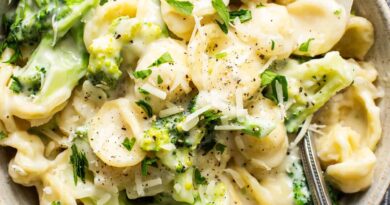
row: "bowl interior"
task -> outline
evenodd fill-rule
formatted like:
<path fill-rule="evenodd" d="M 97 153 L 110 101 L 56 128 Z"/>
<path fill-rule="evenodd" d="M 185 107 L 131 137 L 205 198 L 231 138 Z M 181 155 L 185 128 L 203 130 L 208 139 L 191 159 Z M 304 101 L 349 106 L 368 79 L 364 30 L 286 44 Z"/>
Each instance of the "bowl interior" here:
<path fill-rule="evenodd" d="M 343 198 L 343 204 L 354 205 L 379 205 L 383 196 L 386 191 L 390 181 L 390 157 L 389 153 L 390 147 L 390 124 L 385 124 L 390 121 L 390 96 L 386 95 L 390 92 L 390 60 L 390 12 L 385 0 L 354 0 L 354 8 L 359 16 L 365 17 L 373 23 L 375 28 L 375 37 L 376 41 L 374 45 L 366 59 L 374 63 L 379 72 L 379 78 L 377 82 L 380 87 L 384 90 L 385 94 L 384 98 L 379 101 L 382 110 L 381 114 L 383 131 L 383 136 L 381 141 L 378 146 L 376 153 L 377 157 L 377 165 L 375 170 L 374 181 L 372 185 L 367 191 L 360 193 L 347 196 Z M 13 156 L 14 150 L 2 147 L 0 150 L 0 204 L 9 204 L 32 205 L 38 204 L 37 194 L 35 188 L 29 188 L 13 183 L 7 173 L 8 163 Z"/>

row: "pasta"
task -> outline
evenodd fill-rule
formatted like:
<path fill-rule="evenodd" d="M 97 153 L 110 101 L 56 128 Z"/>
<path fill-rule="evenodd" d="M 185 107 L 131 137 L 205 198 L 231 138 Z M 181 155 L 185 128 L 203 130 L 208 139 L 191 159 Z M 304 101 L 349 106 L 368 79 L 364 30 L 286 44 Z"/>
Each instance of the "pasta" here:
<path fill-rule="evenodd" d="M 8 172 L 14 182 L 37 189 L 40 205 L 121 205 L 128 204 L 257 205 L 309 205 L 313 202 L 297 146 L 308 130 L 314 134 L 317 154 L 329 186 L 344 193 L 355 193 L 366 190 L 372 182 L 376 161 L 375 150 L 382 134 L 379 106 L 375 103 L 384 95 L 375 83 L 378 74 L 375 68 L 363 59 L 374 42 L 374 28 L 367 19 L 350 14 L 353 0 L 243 0 L 239 1 L 219 0 L 160 0 L 56 1 L 24 1 L 31 9 L 27 11 L 24 4 L 18 5 L 18 15 L 30 12 L 13 20 L 13 15 L 6 15 L 7 36 L 0 46 L 0 145 L 14 148 L 17 154 L 9 161 Z"/>

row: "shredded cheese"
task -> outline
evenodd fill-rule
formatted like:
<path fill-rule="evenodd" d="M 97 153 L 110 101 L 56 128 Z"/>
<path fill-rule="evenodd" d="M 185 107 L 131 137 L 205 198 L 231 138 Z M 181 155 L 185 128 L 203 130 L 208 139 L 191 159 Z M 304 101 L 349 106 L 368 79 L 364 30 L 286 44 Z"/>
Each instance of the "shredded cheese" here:
<path fill-rule="evenodd" d="M 136 191 L 139 196 L 144 196 L 145 194 L 143 187 L 142 178 L 141 174 L 140 169 L 136 169 L 134 173 L 135 175 L 135 179 Z"/>
<path fill-rule="evenodd" d="M 239 125 L 218 125 L 220 126 L 215 126 L 214 129 L 217 130 L 240 130 L 244 129 L 244 127 Z"/>
<path fill-rule="evenodd" d="M 281 112 L 281 119 L 284 119 L 286 116 L 286 107 L 284 102 L 283 89 L 281 84 L 277 81 L 276 80 L 275 84 L 277 99 L 279 103 L 278 104 L 279 108 L 280 106 Z"/>
<path fill-rule="evenodd" d="M 170 116 L 175 114 L 180 113 L 184 111 L 184 108 L 177 106 L 173 106 L 175 107 L 170 107 L 166 109 L 162 110 L 159 112 L 159 116 L 162 118 Z"/>
<path fill-rule="evenodd" d="M 182 127 L 184 131 L 188 131 L 194 127 L 196 126 L 196 125 L 199 121 L 199 116 L 203 113 L 211 109 L 212 107 L 209 105 L 207 105 L 197 110 L 193 113 L 192 113 L 186 117 L 186 120 L 182 123 Z"/>
<path fill-rule="evenodd" d="M 144 84 L 141 88 L 146 91 L 150 93 L 150 94 L 155 96 L 163 100 L 165 100 L 167 96 L 167 93 L 162 90 L 147 83 L 145 84 Z"/>
<path fill-rule="evenodd" d="M 149 188 L 157 186 L 162 184 L 162 179 L 159 177 L 157 178 L 146 181 L 145 181 L 141 184 L 145 187 L 148 187 Z"/>
<path fill-rule="evenodd" d="M 304 137 L 309 128 L 313 115 L 309 115 L 311 116 L 307 117 L 302 126 L 300 130 L 300 131 L 295 139 L 290 145 L 290 149 L 294 148 Z"/>
<path fill-rule="evenodd" d="M 162 147 L 163 149 L 168 151 L 172 151 L 176 149 L 175 145 L 171 143 L 167 143 L 169 144 L 165 144 L 161 145 L 161 149 Z"/>

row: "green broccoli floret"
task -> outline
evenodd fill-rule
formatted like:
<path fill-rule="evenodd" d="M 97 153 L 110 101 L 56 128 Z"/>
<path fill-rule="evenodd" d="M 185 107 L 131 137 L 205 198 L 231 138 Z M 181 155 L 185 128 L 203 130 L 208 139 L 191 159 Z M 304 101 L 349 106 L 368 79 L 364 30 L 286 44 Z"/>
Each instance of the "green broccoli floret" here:
<path fill-rule="evenodd" d="M 90 56 L 90 62 L 88 68 L 88 79 L 95 85 L 99 85 L 106 89 L 114 89 L 116 86 L 122 74 L 120 67 L 121 61 L 122 63 L 121 52 L 126 44 L 130 44 L 135 41 L 142 41 L 141 45 L 145 45 L 150 42 L 160 37 L 162 33 L 161 29 L 159 26 L 152 23 L 144 23 L 134 18 L 124 17 L 119 17 L 113 21 L 108 34 L 95 39 L 89 48 Z"/>
<path fill-rule="evenodd" d="M 88 68 L 88 72 L 87 76 L 93 85 L 102 85 L 107 87 L 112 88 L 116 87 L 117 82 L 121 76 L 122 72 L 119 67 L 121 62 L 121 58 L 120 54 L 121 50 L 121 44 L 112 36 L 108 35 L 95 40 L 89 49 L 90 54 L 90 58 Z"/>
<path fill-rule="evenodd" d="M 338 92 L 347 87 L 353 82 L 356 65 L 345 60 L 340 56 L 338 52 L 331 52 L 321 59 L 316 59 L 300 64 L 293 60 L 289 61 L 285 67 L 285 68 L 277 72 L 286 76 L 288 83 L 288 89 L 289 97 L 293 98 L 293 103 L 287 110 L 285 122 L 286 126 L 288 132 L 296 132 L 307 117 L 319 110 L 326 102 Z"/>
<path fill-rule="evenodd" d="M 91 8 L 98 4 L 98 0 L 87 0 L 83 1 L 79 0 L 35 0 L 37 1 L 29 0 L 20 0 L 17 6 L 16 10 L 10 12 L 5 15 L 3 23 L 6 30 L 7 36 L 5 40 L 0 43 L 0 55 L 8 47 L 13 49 L 16 53 L 7 61 L 14 64 L 21 55 L 19 48 L 20 45 L 24 43 L 33 44 L 40 41 L 43 36 L 47 36 L 48 34 L 52 37 L 51 40 L 53 45 L 67 33 L 81 18 Z"/>
<path fill-rule="evenodd" d="M 159 151 L 164 144 L 166 146 L 170 144 L 177 146 L 183 145 L 185 136 L 188 136 L 188 133 L 183 131 L 180 127 L 180 123 L 184 121 L 185 117 L 183 113 L 178 114 L 156 120 L 152 125 L 150 129 L 145 132 L 141 143 L 141 147 L 145 150 L 150 151 Z"/>
<path fill-rule="evenodd" d="M 287 173 L 290 178 L 291 178 L 293 187 L 294 200 L 294 204 L 297 205 L 309 205 L 313 204 L 311 199 L 311 195 L 307 184 L 306 178 L 305 178 L 302 165 L 299 159 L 295 159 L 297 160 L 294 160 L 289 168 Z"/>
<path fill-rule="evenodd" d="M 66 100 L 70 95 L 71 90 L 76 86 L 78 82 L 85 74 L 87 65 L 88 57 L 84 47 L 82 35 L 83 31 L 82 25 L 76 28 L 75 28 L 63 39 L 54 47 L 52 47 L 52 38 L 48 36 L 43 38 L 36 50 L 32 54 L 27 63 L 23 68 L 15 70 L 10 82 L 9 87 L 16 95 L 21 95 L 30 96 L 33 104 L 48 103 L 52 101 L 58 101 L 59 98 Z"/>

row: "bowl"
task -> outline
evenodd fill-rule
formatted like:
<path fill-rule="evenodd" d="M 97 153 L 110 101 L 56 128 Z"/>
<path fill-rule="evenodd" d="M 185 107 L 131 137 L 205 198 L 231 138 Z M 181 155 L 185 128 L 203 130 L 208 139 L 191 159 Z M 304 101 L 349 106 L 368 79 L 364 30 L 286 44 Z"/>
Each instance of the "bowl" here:
<path fill-rule="evenodd" d="M 373 62 L 379 72 L 379 77 L 377 83 L 385 92 L 385 97 L 378 102 L 381 108 L 381 115 L 383 130 L 383 135 L 381 141 L 378 146 L 376 151 L 377 161 L 373 183 L 369 189 L 363 192 L 351 195 L 346 195 L 342 200 L 342 204 L 351 205 L 379 205 L 389 185 L 390 179 L 390 124 L 386 124 L 390 121 L 390 94 L 390 78 L 390 10 L 385 0 L 354 0 L 354 9 L 359 16 L 363 16 L 371 21 L 375 28 L 375 43 L 365 60 Z M 24 205 L 33 205 L 38 204 L 38 199 L 35 188 L 29 188 L 13 183 L 8 174 L 8 161 L 13 157 L 12 149 L 2 147 L 0 150 L 0 205 L 9 205 L 13 204 Z"/>

